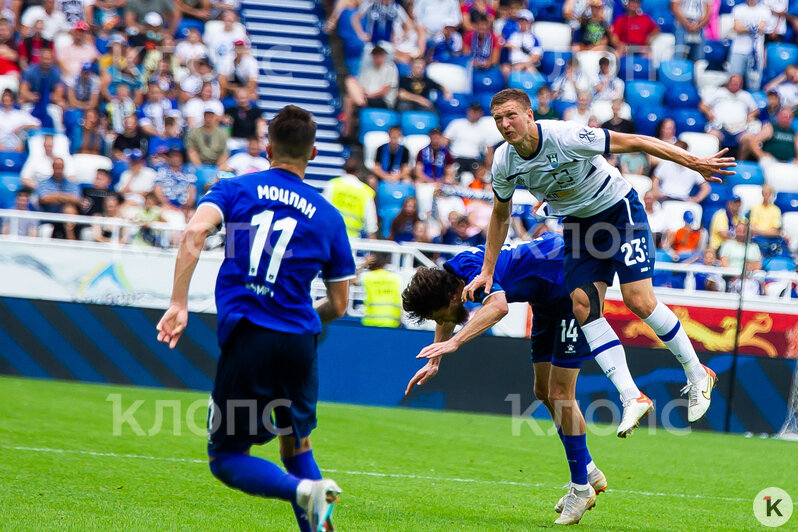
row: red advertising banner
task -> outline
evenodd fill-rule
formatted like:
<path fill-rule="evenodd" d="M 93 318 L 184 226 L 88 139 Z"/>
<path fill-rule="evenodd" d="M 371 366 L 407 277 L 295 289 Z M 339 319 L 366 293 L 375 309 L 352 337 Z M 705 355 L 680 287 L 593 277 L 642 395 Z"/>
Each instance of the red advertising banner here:
<path fill-rule="evenodd" d="M 755 355 L 773 358 L 798 358 L 798 315 L 756 311 L 743 311 L 739 342 L 739 354 Z M 725 353 L 733 353 L 738 311 L 734 309 L 726 309 L 669 304 L 698 351 Z M 619 301 L 613 301 L 608 299 L 605 303 L 604 314 L 624 345 L 665 348 L 665 346 L 648 326 L 633 314 Z"/>

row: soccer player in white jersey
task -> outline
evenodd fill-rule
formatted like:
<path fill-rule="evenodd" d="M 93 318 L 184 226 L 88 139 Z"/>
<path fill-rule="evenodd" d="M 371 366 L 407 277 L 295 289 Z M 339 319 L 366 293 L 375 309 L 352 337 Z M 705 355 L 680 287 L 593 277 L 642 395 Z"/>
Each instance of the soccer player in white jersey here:
<path fill-rule="evenodd" d="M 507 89 L 495 94 L 491 102 L 491 111 L 498 129 L 506 141 L 495 152 L 492 169 L 495 200 L 487 235 L 485 257 L 481 272 L 463 291 L 463 299 L 472 299 L 479 288 L 490 294 L 497 259 L 507 234 L 513 192 L 517 185 L 523 186 L 544 203 L 542 210 L 545 215 L 563 217 L 565 249 L 564 271 L 566 284 L 573 303 L 573 311 L 594 354 L 609 353 L 615 365 L 605 373 L 621 392 L 624 410 L 618 434 L 625 433 L 652 409 L 651 401 L 639 391 L 629 373 L 622 344 L 602 314 L 606 290 L 618 273 L 624 302 L 628 308 L 650 326 L 683 366 L 688 382 L 683 390 L 688 396 L 688 422 L 700 420 L 709 408 L 712 390 L 717 380 L 713 371 L 700 363 L 689 339 L 674 313 L 656 298 L 651 280 L 654 267 L 654 246 L 644 209 L 631 185 L 601 155 L 612 153 L 643 152 L 694 169 L 708 181 L 722 182 L 716 175 L 733 175 L 734 158 L 724 157 L 726 149 L 708 158 L 697 157 L 684 150 L 652 137 L 611 132 L 570 122 L 544 120 L 535 122 L 528 95 L 521 90 Z"/>

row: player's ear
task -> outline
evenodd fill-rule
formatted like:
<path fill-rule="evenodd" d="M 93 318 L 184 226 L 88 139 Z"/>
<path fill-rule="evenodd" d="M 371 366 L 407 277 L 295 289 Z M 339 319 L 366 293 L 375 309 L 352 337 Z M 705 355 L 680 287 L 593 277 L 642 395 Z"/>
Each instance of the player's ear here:
<path fill-rule="evenodd" d="M 314 160 L 318 153 L 318 150 L 315 144 L 310 155 L 309 160 Z"/>
<path fill-rule="evenodd" d="M 266 151 L 267 159 L 271 161 L 272 159 L 273 161 L 273 156 L 272 147 L 270 143 L 267 143 L 266 147 Z"/>

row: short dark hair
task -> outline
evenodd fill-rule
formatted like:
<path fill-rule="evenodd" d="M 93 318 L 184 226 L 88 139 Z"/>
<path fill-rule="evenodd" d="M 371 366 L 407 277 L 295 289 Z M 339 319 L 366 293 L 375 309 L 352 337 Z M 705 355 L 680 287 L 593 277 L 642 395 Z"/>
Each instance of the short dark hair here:
<path fill-rule="evenodd" d="M 22 186 L 17 190 L 16 195 L 17 196 L 25 195 L 30 196 L 34 193 L 34 189 L 31 188 L 26 186 Z"/>
<path fill-rule="evenodd" d="M 493 96 L 490 105 L 491 110 L 495 107 L 506 103 L 510 101 L 518 102 L 522 107 L 525 110 L 531 109 L 531 102 L 529 97 L 525 91 L 518 89 L 504 89 Z"/>
<path fill-rule="evenodd" d="M 408 313 L 409 318 L 419 323 L 430 318 L 435 311 L 449 306 L 452 297 L 460 286 L 456 275 L 444 269 L 419 267 L 402 294 L 403 309 Z"/>
<path fill-rule="evenodd" d="M 359 160 L 355 157 L 350 157 L 345 161 L 343 169 L 347 174 L 356 175 L 360 172 L 360 164 Z"/>
<path fill-rule="evenodd" d="M 316 125 L 310 112 L 293 105 L 288 105 L 278 112 L 268 125 L 268 137 L 273 149 L 275 158 L 286 157 L 294 159 L 309 160 L 315 140 Z"/>
<path fill-rule="evenodd" d="M 390 126 L 388 131 L 389 133 L 392 131 L 398 130 L 401 134 L 402 130 L 401 126 L 397 125 Z"/>
<path fill-rule="evenodd" d="M 598 64 L 600 66 L 605 64 L 608 65 L 610 64 L 609 58 L 605 56 L 602 56 L 599 60 Z"/>

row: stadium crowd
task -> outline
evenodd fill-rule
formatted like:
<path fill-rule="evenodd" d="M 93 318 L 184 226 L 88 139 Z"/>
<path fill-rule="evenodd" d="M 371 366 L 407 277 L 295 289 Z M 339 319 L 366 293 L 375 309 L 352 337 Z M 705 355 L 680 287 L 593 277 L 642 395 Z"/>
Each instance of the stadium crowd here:
<path fill-rule="evenodd" d="M 781 0 L 693 0 L 657 1 L 568 0 L 563 4 L 546 0 L 338 0 L 325 28 L 340 37 L 348 73 L 341 117 L 343 138 L 363 148 L 363 188 L 370 188 L 374 204 L 354 232 L 391 240 L 475 245 L 483 242 L 492 200 L 490 168 L 493 151 L 501 141 L 489 113 L 490 97 L 503 87 L 521 88 L 530 95 L 537 119 L 565 119 L 618 132 L 650 134 L 704 156 L 726 147 L 740 162 L 737 175 L 722 185 L 705 183 L 700 175 L 672 163 L 637 154 L 624 154 L 611 160 L 631 182 L 646 207 L 657 244 L 658 261 L 730 266 L 742 272 L 744 256 L 749 270 L 796 270 L 793 251 L 798 243 L 798 114 L 798 4 Z M 545 230 L 559 230 L 558 221 L 535 219 L 534 205 L 516 204 L 512 226 L 516 238 L 530 238 Z M 698 275 L 698 289 L 739 291 L 740 279 Z M 686 276 L 663 272 L 654 279 L 657 285 L 682 287 Z M 746 293 L 764 293 L 765 283 L 748 279 Z M 349 164 L 347 181 L 354 187 L 358 174 L 357 164 Z M 745 252 L 749 220 L 752 243 Z"/>

